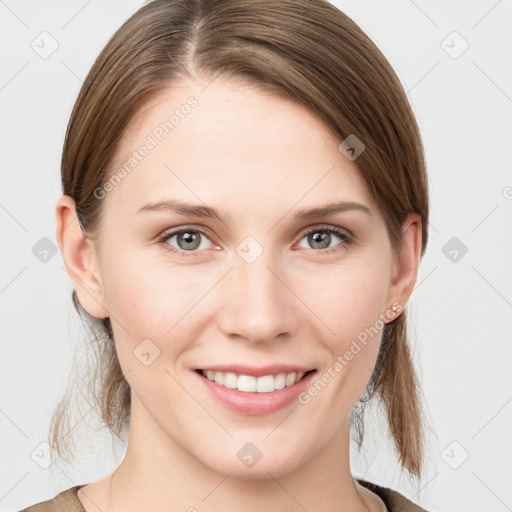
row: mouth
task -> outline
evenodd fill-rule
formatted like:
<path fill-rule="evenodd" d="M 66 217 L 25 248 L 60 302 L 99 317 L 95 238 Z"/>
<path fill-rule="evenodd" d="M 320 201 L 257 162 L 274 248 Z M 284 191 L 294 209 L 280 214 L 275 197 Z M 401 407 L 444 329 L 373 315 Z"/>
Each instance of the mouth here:
<path fill-rule="evenodd" d="M 245 374 L 240 374 L 233 372 L 196 369 L 195 372 L 205 379 L 225 388 L 239 391 L 245 393 L 269 393 L 277 391 L 293 386 L 301 381 L 311 374 L 317 371 L 316 369 L 309 370 L 304 372 L 283 372 L 272 374 L 258 376 Z"/>
<path fill-rule="evenodd" d="M 318 370 L 314 369 L 309 370 L 305 367 L 285 365 L 276 365 L 272 367 L 259 368 L 242 365 L 231 365 L 204 369 L 197 369 L 193 372 L 208 395 L 229 409 L 239 414 L 254 416 L 262 416 L 278 412 L 286 407 L 290 407 L 298 404 L 297 398 L 311 383 Z M 226 370 L 237 370 L 238 372 Z"/>

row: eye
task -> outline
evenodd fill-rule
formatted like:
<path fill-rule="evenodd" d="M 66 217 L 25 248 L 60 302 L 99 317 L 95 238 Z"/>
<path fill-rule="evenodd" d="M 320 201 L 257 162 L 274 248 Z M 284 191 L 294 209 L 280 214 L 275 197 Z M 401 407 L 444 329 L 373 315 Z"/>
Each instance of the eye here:
<path fill-rule="evenodd" d="M 179 255 L 185 257 L 192 256 L 197 252 L 208 248 L 208 243 L 203 243 L 202 238 L 209 240 L 208 234 L 203 230 L 196 228 L 183 228 L 165 233 L 158 239 L 159 243 L 163 244 L 165 249 Z M 339 228 L 332 226 L 318 226 L 310 229 L 303 234 L 302 239 L 306 239 L 309 244 L 320 253 L 325 255 L 338 252 L 346 248 L 346 245 L 352 243 L 354 236 Z M 335 238 L 339 238 L 343 243 L 331 245 Z M 177 248 L 169 242 L 174 238 Z"/>
<path fill-rule="evenodd" d="M 332 226 L 317 226 L 310 229 L 303 234 L 303 239 L 306 239 L 307 243 L 310 244 L 313 249 L 319 249 L 320 254 L 331 254 L 342 250 L 346 248 L 346 245 L 352 243 L 354 237 L 342 229 Z M 335 238 L 338 238 L 344 243 L 340 243 L 332 245 L 331 242 L 335 242 Z M 330 248 L 335 247 L 334 250 Z"/>
<path fill-rule="evenodd" d="M 164 245 L 165 249 L 185 257 L 193 255 L 198 249 L 208 249 L 207 244 L 203 244 L 202 237 L 208 239 L 206 232 L 203 231 L 196 228 L 182 228 L 182 229 L 164 233 L 158 241 Z M 173 247 L 173 246 L 168 242 L 174 238 L 178 247 Z"/>

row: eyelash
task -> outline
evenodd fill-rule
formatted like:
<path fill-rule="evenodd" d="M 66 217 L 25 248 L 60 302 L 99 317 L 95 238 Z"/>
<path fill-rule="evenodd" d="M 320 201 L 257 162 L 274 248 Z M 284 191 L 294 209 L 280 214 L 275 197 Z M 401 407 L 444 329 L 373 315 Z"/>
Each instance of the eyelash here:
<path fill-rule="evenodd" d="M 333 234 L 339 237 L 344 243 L 338 244 L 337 248 L 330 249 L 312 250 L 323 255 L 328 255 L 333 253 L 337 253 L 345 249 L 347 245 L 353 243 L 354 236 L 334 226 L 316 226 L 303 232 L 300 240 L 312 233 L 319 232 L 324 232 Z M 185 251 L 173 248 L 167 243 L 168 239 L 185 232 L 190 232 L 199 233 L 209 238 L 208 233 L 202 229 L 190 227 L 164 233 L 157 241 L 163 245 L 164 245 L 164 249 L 183 257 L 188 257 L 193 256 L 199 251 Z"/>

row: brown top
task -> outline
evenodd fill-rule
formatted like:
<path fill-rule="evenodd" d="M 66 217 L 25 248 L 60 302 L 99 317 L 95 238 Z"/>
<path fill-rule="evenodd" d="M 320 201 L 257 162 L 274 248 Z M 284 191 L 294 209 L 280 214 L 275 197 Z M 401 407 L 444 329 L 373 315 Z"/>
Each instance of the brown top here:
<path fill-rule="evenodd" d="M 77 496 L 77 491 L 86 484 L 72 487 L 61 492 L 52 499 L 39 503 L 24 509 L 19 512 L 86 512 Z M 425 509 L 415 504 L 404 496 L 397 492 L 389 488 L 380 486 L 376 484 L 358 479 L 357 480 L 360 484 L 379 496 L 385 504 L 389 512 L 427 512 Z"/>

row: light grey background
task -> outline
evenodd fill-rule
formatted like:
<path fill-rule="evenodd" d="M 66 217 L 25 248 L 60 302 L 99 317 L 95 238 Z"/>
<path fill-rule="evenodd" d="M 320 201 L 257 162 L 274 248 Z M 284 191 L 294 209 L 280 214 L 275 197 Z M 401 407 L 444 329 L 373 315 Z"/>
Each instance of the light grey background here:
<path fill-rule="evenodd" d="M 512 199 L 511 148 L 512 78 L 510 71 L 512 47 L 512 4 L 511 0 L 452 1 L 346 0 L 334 2 L 365 30 L 393 65 L 407 92 L 422 131 L 428 161 L 432 212 L 429 243 L 409 310 L 429 423 L 429 467 L 420 492 L 401 476 L 391 450 L 383 450 L 378 439 L 353 460 L 354 475 L 396 488 L 431 511 L 512 511 L 512 385 L 510 377 L 511 355 L 512 262 L 511 221 Z M 38 465 L 31 454 L 42 453 L 50 414 L 65 387 L 75 344 L 82 342 L 80 326 L 71 304 L 71 286 L 59 252 L 43 261 L 38 245 L 45 236 L 55 244 L 55 203 L 60 195 L 60 156 L 67 122 L 80 87 L 94 59 L 115 30 L 142 4 L 134 1 L 0 1 L 0 34 L 2 54 L 0 73 L 1 143 L 0 214 L 1 230 L 0 273 L 1 367 L 0 398 L 0 511 L 14 511 L 48 498 L 70 486 L 97 480 L 118 466 L 123 450 L 112 456 L 107 435 L 91 432 L 83 438 L 84 450 L 75 466 L 57 474 Z"/>

